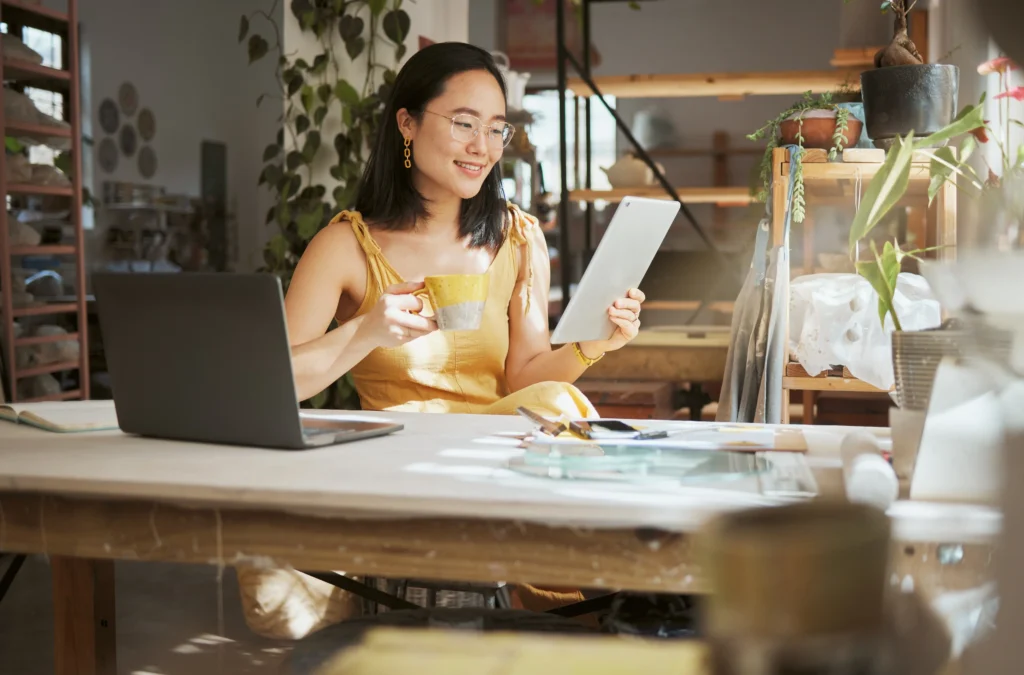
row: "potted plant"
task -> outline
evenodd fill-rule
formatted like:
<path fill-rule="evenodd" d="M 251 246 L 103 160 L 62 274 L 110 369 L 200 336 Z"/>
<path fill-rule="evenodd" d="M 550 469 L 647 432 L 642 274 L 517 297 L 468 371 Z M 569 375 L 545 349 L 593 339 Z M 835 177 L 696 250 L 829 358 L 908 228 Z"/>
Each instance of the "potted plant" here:
<path fill-rule="evenodd" d="M 774 149 L 781 146 L 795 145 L 802 149 L 815 148 L 829 150 L 829 159 L 835 159 L 844 148 L 857 145 L 864 124 L 853 115 L 845 103 L 836 99 L 843 97 L 841 93 L 826 92 L 815 98 L 809 90 L 804 97 L 746 137 L 751 141 L 768 140 L 760 166 L 760 187 L 757 193 L 757 199 L 762 202 L 766 199 L 772 175 L 772 154 Z M 794 174 L 793 200 L 792 209 L 794 222 L 800 223 L 804 220 L 805 208 L 801 153 L 794 153 L 790 171 Z"/>
<path fill-rule="evenodd" d="M 877 52 L 874 61 L 875 68 L 861 74 L 861 86 L 868 134 L 878 148 L 887 148 L 913 130 L 918 136 L 927 137 L 950 124 L 956 114 L 958 103 L 959 69 L 951 64 L 927 64 L 908 34 L 909 15 L 917 0 L 884 0 L 881 4 L 882 14 L 892 14 L 894 22 L 892 39 L 888 45 Z"/>

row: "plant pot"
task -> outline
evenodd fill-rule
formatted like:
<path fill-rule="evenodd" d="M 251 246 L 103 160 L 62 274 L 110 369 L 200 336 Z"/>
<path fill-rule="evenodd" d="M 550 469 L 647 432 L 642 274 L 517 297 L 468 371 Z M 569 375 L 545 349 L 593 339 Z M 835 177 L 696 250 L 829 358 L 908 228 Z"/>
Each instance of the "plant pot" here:
<path fill-rule="evenodd" d="M 829 149 L 835 146 L 834 136 L 837 126 L 836 117 L 833 115 L 829 117 L 819 116 L 809 117 L 804 115 L 802 127 L 803 142 L 801 145 L 805 148 Z M 780 123 L 780 139 L 781 145 L 797 145 L 797 135 L 801 132 L 799 119 L 793 118 Z M 851 115 L 848 120 L 843 147 L 854 147 L 858 142 L 864 125 Z"/>
<path fill-rule="evenodd" d="M 959 70 L 956 66 L 945 64 L 924 64 L 886 67 L 866 71 L 861 74 L 861 87 L 868 134 L 876 146 L 887 149 L 894 143 L 897 136 L 905 136 L 912 131 L 918 139 L 935 132 L 950 124 L 957 116 L 958 98 Z"/>

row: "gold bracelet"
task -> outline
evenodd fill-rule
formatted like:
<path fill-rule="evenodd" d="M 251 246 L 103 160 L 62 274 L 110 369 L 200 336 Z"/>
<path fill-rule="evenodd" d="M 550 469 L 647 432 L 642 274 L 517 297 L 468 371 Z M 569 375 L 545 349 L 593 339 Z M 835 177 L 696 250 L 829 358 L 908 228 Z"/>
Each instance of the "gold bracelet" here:
<path fill-rule="evenodd" d="M 603 353 L 599 356 L 595 358 L 587 357 L 583 352 L 579 342 L 573 342 L 572 345 L 573 350 L 581 362 L 585 367 L 589 367 L 601 359 L 604 355 Z"/>

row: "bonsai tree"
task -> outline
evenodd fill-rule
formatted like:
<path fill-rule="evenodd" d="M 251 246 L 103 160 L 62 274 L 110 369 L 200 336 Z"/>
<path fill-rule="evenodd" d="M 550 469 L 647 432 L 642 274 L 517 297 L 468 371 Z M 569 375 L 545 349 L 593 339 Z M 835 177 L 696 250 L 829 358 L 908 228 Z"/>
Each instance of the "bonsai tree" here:
<path fill-rule="evenodd" d="M 917 0 L 913 0 L 908 7 L 907 0 L 886 0 L 881 3 L 881 10 L 883 14 L 891 12 L 894 17 L 893 38 L 887 46 L 877 52 L 874 59 L 875 68 L 905 65 L 919 65 L 925 63 L 916 46 L 909 36 L 908 29 L 908 16 Z"/>

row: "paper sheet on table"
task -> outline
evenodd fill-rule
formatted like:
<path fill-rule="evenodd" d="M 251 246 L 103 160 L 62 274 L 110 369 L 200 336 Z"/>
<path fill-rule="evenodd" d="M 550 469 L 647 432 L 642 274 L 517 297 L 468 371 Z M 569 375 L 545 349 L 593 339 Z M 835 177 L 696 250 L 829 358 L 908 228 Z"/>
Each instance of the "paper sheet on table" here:
<path fill-rule="evenodd" d="M 544 444 L 641 446 L 681 449 L 742 451 L 776 450 L 776 430 L 770 427 L 761 427 L 719 424 L 695 423 L 691 425 L 653 424 L 642 427 L 643 431 L 664 430 L 668 432 L 668 437 L 646 440 L 637 440 L 627 436 L 607 437 L 591 440 L 580 439 L 568 433 L 553 437 L 538 433 L 532 439 L 533 443 Z"/>

